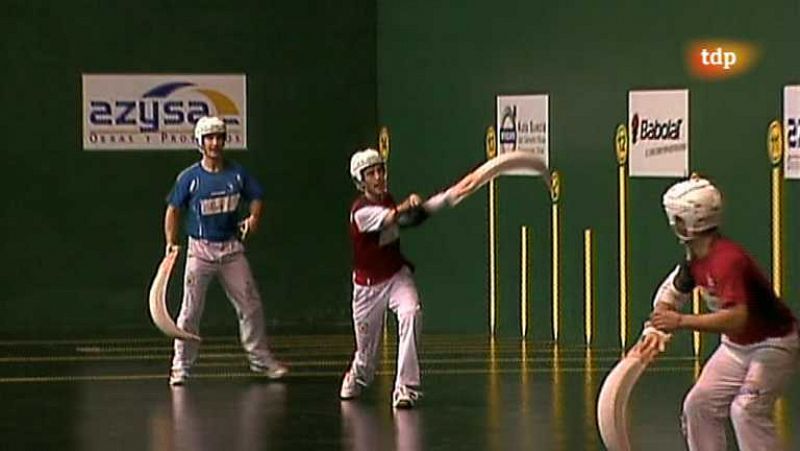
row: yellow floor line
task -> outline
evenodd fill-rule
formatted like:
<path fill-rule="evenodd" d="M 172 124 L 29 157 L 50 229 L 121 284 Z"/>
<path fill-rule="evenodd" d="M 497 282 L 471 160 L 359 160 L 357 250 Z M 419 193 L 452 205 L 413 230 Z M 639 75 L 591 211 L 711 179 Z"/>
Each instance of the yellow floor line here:
<path fill-rule="evenodd" d="M 8 377 L 0 378 L 0 384 L 25 383 L 83 382 L 112 381 L 130 381 L 167 379 L 167 374 L 153 374 L 131 375 L 117 375 L 61 376 L 23 377 Z M 508 368 L 496 369 L 472 368 L 470 369 L 430 369 L 422 371 L 424 375 L 460 375 L 493 374 L 518 374 L 524 371 L 520 368 Z M 192 379 L 229 379 L 234 378 L 261 379 L 266 377 L 254 375 L 250 372 L 238 372 L 232 373 L 200 374 L 194 375 Z M 311 371 L 291 373 L 284 378 L 289 379 L 312 377 L 341 377 L 342 371 Z M 647 373 L 659 373 L 688 372 L 693 370 L 693 366 L 651 367 Z M 531 368 L 524 370 L 526 373 L 541 374 L 555 373 L 554 369 L 546 368 Z M 559 368 L 558 373 L 583 373 L 587 370 L 582 367 L 570 368 Z M 394 375 L 394 370 L 377 371 L 375 375 Z M 611 368 L 596 368 L 591 370 L 592 373 L 604 373 Z"/>

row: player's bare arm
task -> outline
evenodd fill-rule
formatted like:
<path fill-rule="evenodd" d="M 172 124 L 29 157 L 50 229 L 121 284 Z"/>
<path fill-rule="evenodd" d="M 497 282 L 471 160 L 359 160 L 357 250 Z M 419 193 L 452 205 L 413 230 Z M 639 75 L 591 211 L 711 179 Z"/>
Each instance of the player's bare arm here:
<path fill-rule="evenodd" d="M 178 247 L 178 231 L 180 223 L 180 209 L 172 205 L 168 205 L 165 213 L 164 224 L 164 228 L 166 247 L 166 252 L 167 254 Z"/>
<path fill-rule="evenodd" d="M 691 292 L 695 285 L 684 261 L 675 267 L 666 277 L 656 291 L 653 301 L 653 309 L 651 313 L 667 311 L 674 312 L 679 312 L 690 296 Z M 645 322 L 641 340 L 635 345 L 634 350 L 645 356 L 652 358 L 660 352 L 664 351 L 670 338 L 669 331 L 661 330 L 650 321 Z"/>
<path fill-rule="evenodd" d="M 689 314 L 682 314 L 678 312 L 665 310 L 660 311 L 656 311 L 651 315 L 650 320 L 654 327 L 664 331 L 670 332 L 674 330 L 683 329 L 705 332 L 721 333 L 727 335 L 740 333 L 746 325 L 748 317 L 748 312 L 746 304 L 738 304 L 729 308 L 725 308 L 715 312 L 695 315 Z"/>
<path fill-rule="evenodd" d="M 257 231 L 260 224 L 261 219 L 263 211 L 263 201 L 259 199 L 250 202 L 249 207 L 249 216 L 243 220 L 247 229 L 248 233 L 253 233 Z"/>

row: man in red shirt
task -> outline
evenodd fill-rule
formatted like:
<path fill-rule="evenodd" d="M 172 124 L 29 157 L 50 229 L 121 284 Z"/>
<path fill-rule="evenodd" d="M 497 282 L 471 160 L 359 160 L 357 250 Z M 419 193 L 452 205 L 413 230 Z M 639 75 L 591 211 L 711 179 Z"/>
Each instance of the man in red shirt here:
<path fill-rule="evenodd" d="M 782 448 L 775 431 L 772 414 L 774 404 L 797 365 L 800 340 L 795 317 L 786 305 L 778 298 L 756 263 L 739 244 L 721 235 L 718 228 L 721 222 L 722 196 L 716 187 L 706 179 L 693 175 L 690 179 L 673 185 L 664 194 L 663 203 L 670 224 L 686 250 L 687 259 L 676 267 L 657 290 L 649 325 L 667 334 L 680 329 L 722 334 L 720 345 L 705 365 L 696 383 L 684 400 L 682 420 L 684 433 L 690 450 L 726 450 L 725 422 L 731 418 L 739 447 L 744 450 L 777 450 Z M 680 308 L 690 297 L 696 286 L 709 312 L 695 315 L 680 313 Z M 663 336 L 653 333 L 644 337 L 642 354 L 653 353 Z"/>
<path fill-rule="evenodd" d="M 340 391 L 340 399 L 350 399 L 360 396 L 362 389 L 372 381 L 378 362 L 378 349 L 386 310 L 390 309 L 398 318 L 398 341 L 397 372 L 392 404 L 396 408 L 412 408 L 420 395 L 420 374 L 417 345 L 421 327 L 421 307 L 410 264 L 400 252 L 399 226 L 408 216 L 420 211 L 422 201 L 419 195 L 413 194 L 397 205 L 388 190 L 385 162 L 375 149 L 366 149 L 353 154 L 350 164 L 350 173 L 356 186 L 363 193 L 353 203 L 350 213 L 350 234 L 354 254 L 352 310 L 356 344 L 356 350 L 351 364 L 343 379 Z"/>

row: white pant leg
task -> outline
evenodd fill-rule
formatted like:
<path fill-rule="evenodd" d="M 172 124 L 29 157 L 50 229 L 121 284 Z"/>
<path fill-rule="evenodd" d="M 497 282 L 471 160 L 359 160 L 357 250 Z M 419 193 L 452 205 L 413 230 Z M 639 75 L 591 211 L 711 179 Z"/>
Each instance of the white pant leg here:
<path fill-rule="evenodd" d="M 731 407 L 731 417 L 739 446 L 742 451 L 777 451 L 783 448 L 775 430 L 773 411 L 775 401 L 787 384 L 796 367 L 798 352 L 798 335 L 793 332 L 789 336 L 773 339 L 747 347 L 745 354 L 748 360 L 748 369 L 744 382 Z"/>
<path fill-rule="evenodd" d="M 239 326 L 240 340 L 250 362 L 267 368 L 274 364 L 275 360 L 268 346 L 265 328 L 262 302 L 248 262 L 243 250 L 241 243 L 235 242 L 236 247 L 233 253 L 227 255 L 222 259 L 220 275 L 220 280 L 228 298 L 236 310 Z"/>
<path fill-rule="evenodd" d="M 351 366 L 351 369 L 359 382 L 365 385 L 372 381 L 378 362 L 378 348 L 384 324 L 384 315 L 388 305 L 390 280 L 371 286 L 353 285 L 353 298 L 352 303 L 353 323 L 356 341 L 356 349 Z"/>
<path fill-rule="evenodd" d="M 721 344 L 717 349 L 703 368 L 699 378 L 684 400 L 682 422 L 688 446 L 691 451 L 718 451 L 726 449 L 726 437 L 725 428 L 731 403 L 739 390 L 747 372 L 746 362 L 739 358 L 725 345 Z"/>
<path fill-rule="evenodd" d="M 200 322 L 204 308 L 207 289 L 211 279 L 215 276 L 218 269 L 217 264 L 197 257 L 190 249 L 187 258 L 184 276 L 182 304 L 176 323 L 177 327 L 198 335 Z M 176 340 L 174 342 L 174 352 L 172 364 L 172 370 L 188 371 L 196 359 L 199 349 L 199 343 L 191 340 Z"/>
<path fill-rule="evenodd" d="M 421 385 L 421 381 L 418 354 L 418 345 L 421 332 L 422 320 L 421 306 L 417 290 L 410 270 L 404 266 L 391 280 L 389 307 L 397 316 L 398 324 L 398 346 L 396 386 L 409 386 L 417 388 Z"/>

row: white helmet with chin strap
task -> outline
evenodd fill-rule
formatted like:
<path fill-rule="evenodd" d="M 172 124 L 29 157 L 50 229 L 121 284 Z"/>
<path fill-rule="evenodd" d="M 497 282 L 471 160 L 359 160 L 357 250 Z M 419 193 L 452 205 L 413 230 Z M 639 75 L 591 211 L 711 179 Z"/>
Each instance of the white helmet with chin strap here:
<path fill-rule="evenodd" d="M 216 134 L 223 134 L 227 140 L 227 128 L 225 122 L 218 117 L 212 116 L 203 116 L 197 122 L 194 131 L 195 142 L 202 152 L 203 148 L 203 137 L 207 135 Z"/>
<path fill-rule="evenodd" d="M 684 241 L 692 240 L 698 233 L 714 229 L 720 226 L 722 217 L 722 196 L 719 190 L 708 180 L 693 173 L 689 179 L 672 185 L 663 196 L 663 205 L 670 224 L 680 239 Z M 687 236 L 683 236 L 675 227 L 678 217 L 682 221 Z"/>
<path fill-rule="evenodd" d="M 369 167 L 379 164 L 385 164 L 385 162 L 378 151 L 370 148 L 369 148 L 355 152 L 352 156 L 350 162 L 350 174 L 357 188 L 361 190 L 364 182 L 363 171 Z"/>

